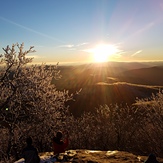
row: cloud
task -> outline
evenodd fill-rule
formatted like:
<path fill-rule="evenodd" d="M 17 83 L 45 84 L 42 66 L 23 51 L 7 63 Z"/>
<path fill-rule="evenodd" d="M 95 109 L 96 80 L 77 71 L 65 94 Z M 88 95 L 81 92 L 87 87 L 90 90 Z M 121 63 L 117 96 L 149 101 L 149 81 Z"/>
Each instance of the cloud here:
<path fill-rule="evenodd" d="M 114 58 L 121 58 L 123 53 L 123 52 L 119 53 L 118 53 L 114 55 Z"/>
<path fill-rule="evenodd" d="M 144 26 L 136 31 L 136 32 L 131 35 L 130 37 L 135 37 L 133 36 L 139 35 L 146 31 L 147 31 L 152 28 L 155 24 L 155 22 L 150 22 Z"/>
<path fill-rule="evenodd" d="M 61 45 L 55 48 L 68 48 L 68 50 L 79 50 L 80 47 L 86 45 L 90 43 L 86 42 L 83 42 L 85 43 L 76 44 L 78 45 L 73 44 L 69 44 Z"/>
<path fill-rule="evenodd" d="M 61 43 L 66 43 L 61 40 L 57 38 L 49 36 L 49 35 L 39 32 L 35 30 L 22 25 L 17 23 L 5 18 L 0 16 L 0 19 L 4 21 L 14 25 L 21 28 L 31 32 L 39 35 L 53 40 Z"/>
<path fill-rule="evenodd" d="M 25 57 L 29 58 L 33 58 L 35 59 L 38 58 L 36 59 L 41 58 L 46 58 L 42 56 L 43 57 L 41 57 L 37 55 L 29 55 Z"/>
<path fill-rule="evenodd" d="M 81 43 L 75 46 L 77 46 L 77 47 L 89 44 L 88 42 L 83 42 L 85 43 Z"/>
<path fill-rule="evenodd" d="M 138 51 L 131 55 L 131 57 L 135 56 L 143 51 L 141 50 Z"/>
<path fill-rule="evenodd" d="M 70 44 L 66 44 L 68 45 L 61 45 L 57 47 L 59 48 L 71 48 L 75 46 L 76 45 Z"/>
<path fill-rule="evenodd" d="M 104 52 L 110 54 L 115 54 L 113 55 L 118 54 L 119 54 L 123 52 L 122 49 L 121 51 L 117 45 L 107 44 L 99 44 L 95 46 L 95 47 L 87 49 L 82 50 L 82 51 L 90 53 L 98 52 L 101 53 L 102 52 L 103 53 Z"/>
<path fill-rule="evenodd" d="M 89 53 L 93 53 L 94 51 L 94 49 L 92 48 L 88 49 L 85 49 L 81 50 L 81 51 Z"/>
<path fill-rule="evenodd" d="M 148 23 L 146 26 L 145 26 L 137 31 L 136 33 L 141 33 L 149 29 L 155 25 L 155 23 L 153 22 Z"/>

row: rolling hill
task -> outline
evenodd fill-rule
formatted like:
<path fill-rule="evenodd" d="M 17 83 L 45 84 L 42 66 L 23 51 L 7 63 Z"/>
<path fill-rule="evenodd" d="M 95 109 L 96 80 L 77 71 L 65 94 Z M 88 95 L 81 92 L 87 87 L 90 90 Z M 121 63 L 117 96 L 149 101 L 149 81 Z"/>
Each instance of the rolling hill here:
<path fill-rule="evenodd" d="M 57 88 L 61 90 L 65 89 L 70 91 L 70 93 L 74 93 L 81 89 L 81 91 L 79 94 L 75 94 L 73 101 L 67 103 L 70 107 L 71 112 L 75 115 L 79 115 L 85 111 L 93 111 L 95 107 L 99 107 L 100 105 L 119 104 L 126 104 L 131 105 L 135 102 L 136 98 L 146 98 L 151 97 L 152 93 L 156 94 L 159 90 L 163 88 L 163 66 L 158 66 L 150 67 L 146 65 L 133 63 L 121 63 L 117 64 L 113 63 L 115 64 L 95 65 L 90 64 L 75 66 L 71 66 L 61 67 L 61 71 L 62 79 L 57 81 L 53 81 Z"/>
<path fill-rule="evenodd" d="M 123 72 L 119 78 L 123 81 L 129 82 L 132 83 L 148 85 L 158 85 L 163 86 L 163 66 L 158 66 L 160 67 L 156 66 L 158 67 L 154 66 L 156 67 L 144 68 L 131 70 Z"/>

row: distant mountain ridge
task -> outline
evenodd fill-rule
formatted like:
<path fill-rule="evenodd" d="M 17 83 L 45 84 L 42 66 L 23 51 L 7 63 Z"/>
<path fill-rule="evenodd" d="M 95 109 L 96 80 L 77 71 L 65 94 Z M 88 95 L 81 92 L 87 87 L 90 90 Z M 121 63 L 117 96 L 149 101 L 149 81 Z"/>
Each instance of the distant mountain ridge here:
<path fill-rule="evenodd" d="M 127 82 L 139 84 L 150 85 L 156 85 L 163 86 L 163 66 L 154 66 L 156 67 L 145 68 L 129 70 L 122 73 L 121 76 L 119 76 L 121 80 L 123 80 Z"/>
<path fill-rule="evenodd" d="M 91 111 L 100 106 L 100 105 L 121 104 L 127 104 L 131 105 L 135 102 L 136 98 L 149 98 L 153 93 L 155 94 L 159 92 L 159 90 L 163 89 L 163 65 L 156 66 L 151 64 L 131 63 L 111 63 L 113 64 L 98 65 L 90 64 L 86 65 L 61 67 L 61 71 L 62 79 L 54 82 L 59 89 L 66 89 L 73 93 L 81 89 L 83 90 L 79 94 L 74 96 L 74 100 L 67 103 L 70 107 L 70 109 L 75 115 L 79 115 L 85 111 Z"/>

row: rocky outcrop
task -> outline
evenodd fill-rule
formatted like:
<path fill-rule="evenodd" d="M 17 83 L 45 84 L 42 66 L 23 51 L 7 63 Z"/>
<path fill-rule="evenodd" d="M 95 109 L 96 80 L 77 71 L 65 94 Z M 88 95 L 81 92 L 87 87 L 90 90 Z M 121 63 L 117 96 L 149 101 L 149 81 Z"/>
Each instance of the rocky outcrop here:
<path fill-rule="evenodd" d="M 134 154 L 122 151 L 106 151 L 88 150 L 69 150 L 64 153 L 60 154 L 57 158 L 55 157 L 53 157 L 53 153 L 52 152 L 40 153 L 41 163 L 53 163 L 54 161 L 59 162 L 79 163 L 143 163 L 147 158 L 147 156 L 143 156 L 135 155 Z M 24 161 L 25 160 L 21 159 L 15 162 L 16 163 L 24 163 Z M 158 163 L 163 163 L 163 158 L 158 158 L 156 159 L 160 162 Z"/>

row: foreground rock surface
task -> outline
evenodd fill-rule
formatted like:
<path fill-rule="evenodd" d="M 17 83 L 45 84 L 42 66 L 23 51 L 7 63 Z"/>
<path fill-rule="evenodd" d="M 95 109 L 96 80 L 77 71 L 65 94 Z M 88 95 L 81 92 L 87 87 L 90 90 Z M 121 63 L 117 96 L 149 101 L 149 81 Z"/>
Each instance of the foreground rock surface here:
<path fill-rule="evenodd" d="M 42 163 L 53 163 L 54 161 L 58 162 L 62 162 L 79 163 L 143 163 L 147 158 L 147 156 L 143 156 L 135 155 L 134 154 L 122 151 L 105 151 L 87 150 L 69 150 L 64 153 L 59 155 L 58 157 L 58 161 L 54 160 L 56 159 L 52 157 L 54 153 L 50 152 L 42 153 L 40 154 L 41 162 Z M 16 163 L 24 163 L 24 161 L 25 160 L 21 159 L 15 162 Z M 158 163 L 163 163 L 163 158 L 158 158 L 156 159 L 160 162 Z"/>

